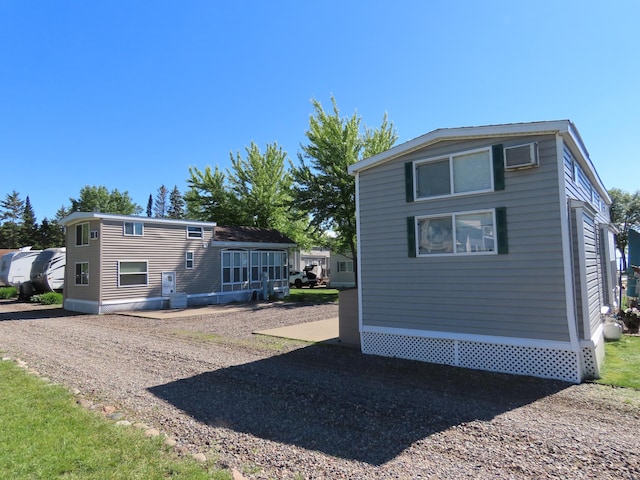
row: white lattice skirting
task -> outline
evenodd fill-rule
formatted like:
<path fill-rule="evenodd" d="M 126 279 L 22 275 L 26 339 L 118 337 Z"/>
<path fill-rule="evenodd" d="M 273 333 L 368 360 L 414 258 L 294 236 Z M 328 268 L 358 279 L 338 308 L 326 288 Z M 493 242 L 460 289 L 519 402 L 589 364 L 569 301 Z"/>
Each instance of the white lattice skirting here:
<path fill-rule="evenodd" d="M 464 340 L 434 338 L 378 332 L 361 332 L 362 346 L 363 353 L 443 364 L 467 368 L 563 380 L 574 383 L 579 383 L 585 378 L 595 374 L 594 355 L 591 348 L 582 348 L 582 359 L 574 352 L 570 350 L 492 343 Z M 584 365 L 585 372 L 581 372 L 580 365 Z"/>

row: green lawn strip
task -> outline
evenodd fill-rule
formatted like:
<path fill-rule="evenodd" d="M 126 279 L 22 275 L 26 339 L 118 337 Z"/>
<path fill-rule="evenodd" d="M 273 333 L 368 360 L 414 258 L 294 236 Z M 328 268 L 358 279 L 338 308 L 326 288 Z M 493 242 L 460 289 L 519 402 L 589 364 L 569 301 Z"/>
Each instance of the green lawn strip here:
<path fill-rule="evenodd" d="M 303 303 L 330 303 L 338 301 L 339 291 L 335 289 L 324 288 L 290 288 L 289 292 L 290 292 L 289 296 L 285 298 L 285 301 Z"/>
<path fill-rule="evenodd" d="M 636 336 L 623 335 L 619 341 L 607 342 L 605 345 L 605 360 L 600 379 L 595 380 L 596 383 L 632 388 L 640 390 L 640 337 Z"/>
<path fill-rule="evenodd" d="M 0 434 L 2 445 L 0 449 L 0 478 L 23 479 L 47 479 L 63 477 L 69 479 L 206 479 L 231 479 L 230 473 L 216 469 L 210 465 L 202 465 L 189 458 L 181 459 L 168 447 L 164 446 L 162 437 L 151 439 L 136 429 L 116 425 L 91 412 L 85 410 L 75 405 L 73 396 L 62 387 L 49 384 L 37 377 L 31 376 L 10 361 L 1 361 L 0 366 Z"/>

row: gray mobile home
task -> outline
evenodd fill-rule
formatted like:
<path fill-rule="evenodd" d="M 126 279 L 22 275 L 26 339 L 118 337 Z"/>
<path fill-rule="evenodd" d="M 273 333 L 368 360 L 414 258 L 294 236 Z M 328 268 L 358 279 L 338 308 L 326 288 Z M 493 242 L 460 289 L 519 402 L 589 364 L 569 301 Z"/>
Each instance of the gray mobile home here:
<path fill-rule="evenodd" d="M 359 324 L 362 352 L 493 371 L 560 379 L 576 383 L 598 375 L 604 355 L 602 307 L 615 307 L 616 278 L 614 236 L 609 215 L 610 198 L 597 174 L 578 131 L 569 120 L 457 128 L 436 130 L 353 165 L 348 169 L 356 178 L 358 241 Z"/>
<path fill-rule="evenodd" d="M 213 222 L 204 222 L 96 213 L 76 212 L 60 221 L 66 228 L 66 263 L 64 297 L 64 307 L 69 310 L 90 313 L 108 313 L 127 310 L 156 309 L 213 304 L 256 298 L 267 288 L 272 295 L 284 295 L 288 294 L 288 251 L 297 245 L 276 230 L 247 227 L 222 227 Z"/>

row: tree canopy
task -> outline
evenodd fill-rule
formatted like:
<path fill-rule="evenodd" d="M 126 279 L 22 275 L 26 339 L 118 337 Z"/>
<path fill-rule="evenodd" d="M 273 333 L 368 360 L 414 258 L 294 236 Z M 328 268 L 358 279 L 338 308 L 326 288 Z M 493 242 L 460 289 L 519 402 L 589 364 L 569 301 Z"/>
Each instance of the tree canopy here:
<path fill-rule="evenodd" d="M 616 225 L 619 231 L 616 237 L 616 246 L 622 255 L 623 265 L 623 270 L 627 271 L 627 265 L 626 250 L 628 243 L 628 232 L 630 227 L 640 227 L 640 191 L 636 191 L 634 194 L 615 188 L 608 191 L 612 201 L 610 212 L 611 222 Z"/>
<path fill-rule="evenodd" d="M 104 186 L 93 186 L 85 185 L 80 192 L 80 196 L 76 199 L 70 198 L 71 205 L 70 212 L 97 212 L 127 215 L 136 215 L 142 213 L 142 208 L 133 202 L 127 191 L 121 192 L 117 189 L 110 191 Z"/>
<path fill-rule="evenodd" d="M 396 131 L 385 113 L 380 128 L 362 128 L 361 118 L 355 113 L 349 117 L 341 117 L 335 98 L 331 97 L 332 111 L 327 114 L 319 101 L 312 100 L 315 113 L 310 117 L 309 128 L 306 133 L 308 143 L 301 146 L 302 152 L 298 156 L 300 165 L 292 169 L 294 199 L 301 211 L 311 213 L 311 226 L 318 231 L 333 231 L 336 235 L 334 249 L 351 257 L 354 262 L 354 270 L 357 270 L 355 178 L 347 172 L 348 167 L 356 162 L 391 148 L 397 139 Z"/>

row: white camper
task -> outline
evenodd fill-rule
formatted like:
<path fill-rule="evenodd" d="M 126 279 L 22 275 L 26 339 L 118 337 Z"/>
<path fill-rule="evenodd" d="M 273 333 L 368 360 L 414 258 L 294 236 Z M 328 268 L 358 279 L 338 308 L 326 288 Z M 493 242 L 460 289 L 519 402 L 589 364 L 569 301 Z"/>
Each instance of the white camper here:
<path fill-rule="evenodd" d="M 42 250 L 31 250 L 31 247 L 23 247 L 20 250 L 3 255 L 0 261 L 0 284 L 7 286 L 12 286 L 19 287 L 21 284 L 30 280 L 30 274 L 32 265 L 35 259 Z"/>
<path fill-rule="evenodd" d="M 35 259 L 31 267 L 30 280 L 36 293 L 44 293 L 54 291 L 62 290 L 64 285 L 64 278 L 66 259 L 66 247 L 60 248 L 49 248 L 41 251 Z"/>

